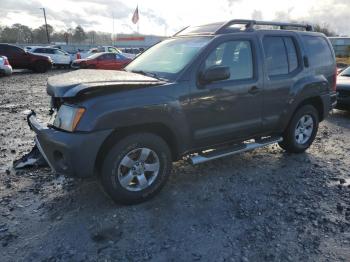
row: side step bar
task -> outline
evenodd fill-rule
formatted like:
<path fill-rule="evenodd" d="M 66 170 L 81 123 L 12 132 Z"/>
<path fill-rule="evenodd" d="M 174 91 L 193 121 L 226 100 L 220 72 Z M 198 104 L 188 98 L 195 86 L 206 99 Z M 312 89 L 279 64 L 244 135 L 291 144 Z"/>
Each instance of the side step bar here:
<path fill-rule="evenodd" d="M 230 147 L 229 148 L 213 150 L 207 153 L 203 153 L 202 155 L 195 155 L 190 157 L 189 159 L 191 164 L 195 165 L 216 159 L 248 151 L 267 146 L 276 143 L 280 142 L 284 139 L 281 137 L 270 137 L 263 139 L 255 140 L 255 142 L 245 143 L 244 143 Z"/>

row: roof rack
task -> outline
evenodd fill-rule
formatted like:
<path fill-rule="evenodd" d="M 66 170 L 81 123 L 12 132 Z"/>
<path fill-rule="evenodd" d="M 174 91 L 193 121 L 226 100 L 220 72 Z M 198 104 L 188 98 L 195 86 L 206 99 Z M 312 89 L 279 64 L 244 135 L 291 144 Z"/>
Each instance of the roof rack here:
<path fill-rule="evenodd" d="M 310 25 L 306 24 L 288 23 L 278 22 L 266 21 L 246 20 L 239 19 L 235 19 L 227 22 L 222 25 L 219 29 L 215 31 L 215 34 L 218 34 L 225 33 L 228 28 L 233 25 L 245 25 L 245 26 L 246 31 L 249 31 L 254 30 L 254 26 L 258 25 L 267 26 L 276 26 L 280 28 L 282 30 L 284 30 L 288 28 L 298 28 L 303 29 L 306 31 L 313 31 L 313 27 Z"/>

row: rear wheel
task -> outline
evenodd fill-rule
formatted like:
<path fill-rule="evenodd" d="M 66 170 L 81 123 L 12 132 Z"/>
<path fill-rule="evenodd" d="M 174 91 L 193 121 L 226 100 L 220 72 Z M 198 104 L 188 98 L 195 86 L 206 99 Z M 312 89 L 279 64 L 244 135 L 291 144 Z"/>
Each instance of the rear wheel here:
<path fill-rule="evenodd" d="M 168 146 L 164 140 L 158 136 L 147 133 L 142 133 L 131 135 L 116 143 L 108 152 L 103 162 L 101 175 L 104 188 L 114 201 L 123 204 L 133 204 L 145 201 L 157 194 L 167 181 L 171 168 L 172 160 L 170 151 Z"/>
<path fill-rule="evenodd" d="M 303 152 L 310 147 L 316 136 L 318 129 L 319 122 L 319 118 L 317 110 L 311 105 L 306 105 L 299 108 L 294 115 L 287 128 L 283 136 L 283 141 L 278 144 L 287 151 L 293 153 L 299 153 Z"/>

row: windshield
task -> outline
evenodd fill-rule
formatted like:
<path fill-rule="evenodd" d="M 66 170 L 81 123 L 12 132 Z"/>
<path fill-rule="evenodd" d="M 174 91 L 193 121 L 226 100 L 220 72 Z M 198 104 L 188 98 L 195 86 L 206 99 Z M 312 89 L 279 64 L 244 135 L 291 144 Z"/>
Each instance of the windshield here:
<path fill-rule="evenodd" d="M 343 76 L 350 77 L 350 67 L 346 68 L 343 72 L 342 71 L 340 75 Z"/>
<path fill-rule="evenodd" d="M 211 39 L 210 37 L 193 37 L 189 38 L 178 38 L 165 40 L 149 49 L 140 55 L 125 68 L 128 71 L 149 73 L 154 74 L 160 77 L 170 79 L 180 72 Z"/>

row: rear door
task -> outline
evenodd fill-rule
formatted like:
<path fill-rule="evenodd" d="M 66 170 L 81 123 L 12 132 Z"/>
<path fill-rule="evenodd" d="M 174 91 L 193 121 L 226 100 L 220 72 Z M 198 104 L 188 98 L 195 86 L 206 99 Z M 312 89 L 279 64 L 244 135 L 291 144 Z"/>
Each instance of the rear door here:
<path fill-rule="evenodd" d="M 263 48 L 264 60 L 265 81 L 263 99 L 263 129 L 267 132 L 281 131 L 280 129 L 282 125 L 280 124 L 284 119 L 288 112 L 289 104 L 293 103 L 293 88 L 301 77 L 302 70 L 301 55 L 298 39 L 293 33 L 277 33 L 279 34 L 271 33 L 272 34 L 261 35 L 261 41 Z"/>
<path fill-rule="evenodd" d="M 97 69 L 110 69 L 111 65 L 111 59 L 110 55 L 114 55 L 111 53 L 106 53 L 101 55 L 95 60 L 97 61 L 96 66 Z"/>
<path fill-rule="evenodd" d="M 118 66 L 118 63 L 116 57 L 116 53 L 108 53 L 104 55 L 105 59 L 104 63 L 105 65 L 105 69 L 112 70 L 116 70 Z"/>
<path fill-rule="evenodd" d="M 214 82 L 203 85 L 199 84 L 197 79 L 191 97 L 191 104 L 189 112 L 190 122 L 192 126 L 195 147 L 201 147 L 210 144 L 217 144 L 225 142 L 229 140 L 237 140 L 249 137 L 260 133 L 261 129 L 262 113 L 262 94 L 263 82 L 259 80 L 260 71 L 258 61 L 259 52 L 257 39 L 251 35 L 246 34 L 243 36 L 235 36 L 225 37 L 220 41 L 211 44 L 200 66 L 199 75 L 206 69 L 215 66 L 226 66 L 230 68 L 230 78 L 226 80 Z"/>

